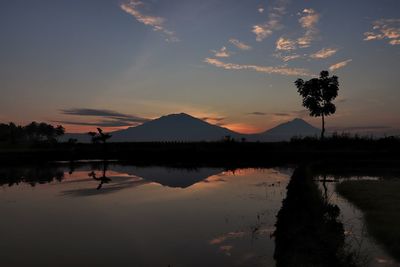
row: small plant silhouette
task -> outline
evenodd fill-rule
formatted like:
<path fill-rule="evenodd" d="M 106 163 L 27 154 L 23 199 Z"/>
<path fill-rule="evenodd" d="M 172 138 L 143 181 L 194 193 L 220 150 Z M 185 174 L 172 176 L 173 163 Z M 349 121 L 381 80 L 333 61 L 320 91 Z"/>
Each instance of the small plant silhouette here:
<path fill-rule="evenodd" d="M 315 78 L 305 81 L 301 79 L 296 79 L 295 84 L 299 93 L 302 97 L 303 101 L 302 105 L 307 108 L 310 112 L 310 116 L 318 117 L 322 116 L 322 122 L 321 139 L 325 138 L 324 137 L 325 131 L 325 117 L 335 113 L 336 107 L 332 102 L 338 95 L 339 86 L 338 77 L 334 76 L 329 77 L 329 71 L 321 71 L 319 78 Z"/>
<path fill-rule="evenodd" d="M 104 144 L 107 143 L 105 142 L 113 136 L 107 133 L 104 133 L 102 129 L 97 127 L 98 133 L 94 132 L 88 132 L 88 134 L 91 138 L 92 143 L 95 143 L 93 144 L 100 142 Z"/>

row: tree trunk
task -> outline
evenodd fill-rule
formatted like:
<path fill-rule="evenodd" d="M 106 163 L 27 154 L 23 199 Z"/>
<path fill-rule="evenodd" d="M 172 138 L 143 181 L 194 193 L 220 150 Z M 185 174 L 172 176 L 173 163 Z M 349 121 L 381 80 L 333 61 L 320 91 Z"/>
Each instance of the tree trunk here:
<path fill-rule="evenodd" d="M 321 140 L 325 139 L 324 138 L 325 130 L 325 125 L 324 114 L 322 114 L 322 127 L 321 136 Z"/>
<path fill-rule="evenodd" d="M 324 174 L 323 185 L 324 191 L 324 195 L 326 203 L 328 203 L 328 196 L 327 192 L 328 190 L 326 184 L 326 174 Z"/>

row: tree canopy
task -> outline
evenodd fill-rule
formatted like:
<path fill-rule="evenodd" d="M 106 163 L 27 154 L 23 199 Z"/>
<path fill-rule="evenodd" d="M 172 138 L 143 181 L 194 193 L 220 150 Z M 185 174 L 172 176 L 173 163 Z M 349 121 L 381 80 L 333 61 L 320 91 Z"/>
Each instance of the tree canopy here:
<path fill-rule="evenodd" d="M 321 138 L 325 137 L 324 136 L 325 130 L 325 124 L 324 117 L 336 113 L 336 106 L 332 102 L 338 95 L 339 85 L 338 76 L 329 76 L 329 71 L 321 71 L 319 78 L 315 78 L 305 81 L 302 79 L 297 79 L 295 82 L 298 92 L 303 98 L 302 105 L 309 110 L 311 116 L 318 117 L 322 116 L 322 127 Z"/>
<path fill-rule="evenodd" d="M 58 137 L 62 136 L 65 132 L 64 127 L 60 125 L 56 126 L 51 125 L 43 122 L 40 123 L 36 122 L 31 122 L 30 124 L 23 126 L 17 125 L 11 122 L 8 124 L 0 123 L 0 142 L 21 143 L 47 142 L 56 142 Z"/>

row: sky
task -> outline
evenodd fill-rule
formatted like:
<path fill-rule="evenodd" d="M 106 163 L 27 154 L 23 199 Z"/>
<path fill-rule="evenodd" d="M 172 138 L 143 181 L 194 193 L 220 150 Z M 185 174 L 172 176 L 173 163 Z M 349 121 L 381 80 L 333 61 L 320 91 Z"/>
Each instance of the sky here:
<path fill-rule="evenodd" d="M 303 107 L 294 82 L 297 78 L 310 79 L 317 76 L 321 70 L 329 70 L 331 75 L 338 75 L 340 84 L 339 95 L 335 101 L 337 112 L 325 120 L 328 130 L 365 132 L 370 131 L 396 132 L 400 127 L 400 77 L 399 73 L 400 51 L 400 0 L 394 0 L 208 0 L 34 0 L 1 0 L 0 5 L 0 122 L 24 124 L 34 121 L 43 121 L 54 124 L 61 124 L 70 132 L 86 132 L 98 126 L 110 131 L 134 126 L 166 114 L 184 112 L 239 132 L 248 133 L 260 132 L 295 118 L 302 118 L 316 126 L 320 127 L 320 118 L 311 118 Z"/>

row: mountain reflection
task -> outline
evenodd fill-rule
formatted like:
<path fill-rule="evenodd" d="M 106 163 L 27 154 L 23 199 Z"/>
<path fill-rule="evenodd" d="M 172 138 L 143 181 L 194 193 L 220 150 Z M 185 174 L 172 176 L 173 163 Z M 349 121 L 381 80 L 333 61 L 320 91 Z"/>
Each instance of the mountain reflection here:
<path fill-rule="evenodd" d="M 160 184 L 164 186 L 176 188 L 186 188 L 191 186 L 202 181 L 206 181 L 207 178 L 221 173 L 225 170 L 221 168 L 193 168 L 189 169 L 185 168 L 177 168 L 155 167 L 133 167 L 115 166 L 114 170 L 129 174 L 130 175 L 141 177 L 145 180 L 153 182 Z"/>
<path fill-rule="evenodd" d="M 86 183 L 91 181 L 96 182 L 96 186 L 88 188 L 80 188 L 69 190 L 64 192 L 65 195 L 78 196 L 86 196 L 110 193 L 129 188 L 135 187 L 153 182 L 167 187 L 184 189 L 200 182 L 209 183 L 225 181 L 220 177 L 213 177 L 219 175 L 225 170 L 221 168 L 180 168 L 158 167 L 154 166 L 148 167 L 139 167 L 126 165 L 112 164 L 103 160 L 102 162 L 78 163 L 73 163 L 53 165 L 19 167 L 4 167 L 0 168 L 0 186 L 4 185 L 13 186 L 23 183 L 27 183 L 31 185 L 50 183 L 56 181 L 62 181 L 65 183 Z M 206 179 L 212 177 L 214 179 Z"/>
<path fill-rule="evenodd" d="M 93 170 L 87 174 L 88 176 L 98 183 L 97 188 L 81 188 L 65 191 L 64 190 L 64 195 L 77 196 L 91 196 L 116 192 L 125 189 L 139 186 L 153 182 L 168 187 L 184 189 L 202 181 L 207 181 L 208 178 L 222 172 L 222 169 L 207 168 L 183 169 L 160 167 L 140 167 L 128 166 L 114 165 L 109 169 L 113 170 L 111 175 L 106 175 L 109 173 L 107 163 L 104 163 L 101 172 L 96 172 Z M 214 182 L 220 182 L 221 178 Z"/>
<path fill-rule="evenodd" d="M 68 196 L 80 197 L 87 196 L 92 196 L 105 194 L 114 193 L 126 189 L 137 187 L 149 183 L 148 181 L 141 179 L 137 179 L 129 177 L 113 177 L 112 179 L 108 178 L 109 180 L 107 186 L 101 186 L 105 183 L 101 180 L 100 183 L 97 187 L 82 188 L 67 190 L 63 191 L 62 194 Z M 102 179 L 101 177 L 97 179 Z"/>

